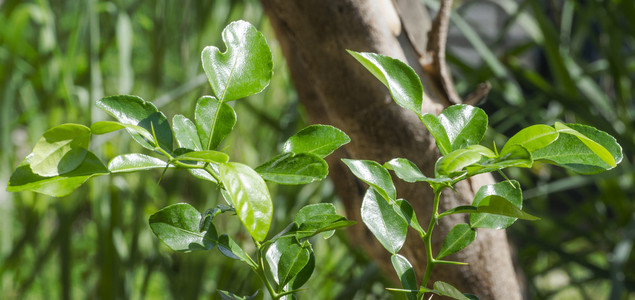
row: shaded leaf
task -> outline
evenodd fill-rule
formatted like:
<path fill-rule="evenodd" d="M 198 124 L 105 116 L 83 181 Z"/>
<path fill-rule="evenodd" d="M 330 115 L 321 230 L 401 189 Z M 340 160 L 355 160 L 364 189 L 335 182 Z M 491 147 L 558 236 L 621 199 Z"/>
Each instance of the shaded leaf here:
<path fill-rule="evenodd" d="M 223 140 L 233 129 L 236 123 L 237 117 L 235 112 L 231 106 L 226 103 L 222 103 L 216 98 L 209 96 L 203 96 L 198 99 L 195 111 L 195 120 L 198 134 L 203 150 L 216 150 Z"/>
<path fill-rule="evenodd" d="M 218 237 L 217 245 L 220 252 L 227 257 L 245 262 L 246 263 L 253 267 L 258 267 L 254 263 L 252 259 L 247 255 L 241 247 L 237 244 L 227 234 L 223 234 Z"/>
<path fill-rule="evenodd" d="M 307 264 L 310 258 L 310 254 L 309 249 L 301 247 L 299 244 L 293 243 L 286 248 L 282 249 L 280 259 L 278 263 L 278 274 L 279 284 L 283 286 L 293 279 Z"/>
<path fill-rule="evenodd" d="M 243 21 L 235 21 L 226 26 L 222 33 L 222 38 L 226 48 L 226 52 L 220 52 L 219 48 L 212 46 L 205 47 L 201 56 L 203 67 L 215 95 L 221 102 L 236 100 L 262 91 L 271 82 L 273 63 L 271 52 L 265 38 L 257 29 L 247 22 Z"/>
<path fill-rule="evenodd" d="M 482 139 L 486 131 L 488 123 L 488 118 L 486 114 L 482 109 L 468 105 L 460 104 L 447 107 L 438 117 L 439 121 L 445 129 L 450 143 L 452 151 L 459 149 L 465 148 L 468 146 L 478 144 Z"/>
<path fill-rule="evenodd" d="M 437 260 L 457 252 L 465 248 L 475 240 L 477 234 L 475 230 L 470 227 L 470 225 L 463 223 L 454 226 L 447 235 L 441 248 L 437 256 Z"/>
<path fill-rule="evenodd" d="M 207 228 L 200 228 L 201 215 L 195 208 L 185 202 L 168 206 L 160 210 L 151 216 L 149 220 L 150 226 L 154 234 L 171 249 L 177 251 L 211 250 L 215 247 L 218 239 L 216 230 L 213 224 L 209 223 Z"/>
<path fill-rule="evenodd" d="M 328 174 L 328 166 L 325 160 L 315 154 L 305 153 L 299 153 L 294 155 L 293 153 L 282 153 L 254 169 L 266 180 L 280 184 L 304 184 L 324 179 Z"/>
<path fill-rule="evenodd" d="M 251 300 L 256 299 L 257 296 L 259 291 L 257 291 L 253 294 L 250 296 L 239 296 L 227 291 L 219 290 L 218 291 L 218 292 L 223 300 Z"/>
<path fill-rule="evenodd" d="M 449 139 L 446 130 L 437 117 L 431 114 L 425 113 L 420 119 L 425 126 L 435 139 L 437 147 L 442 155 L 446 155 L 452 151 L 452 144 Z"/>
<path fill-rule="evenodd" d="M 158 142 L 158 146 L 162 148 L 166 151 L 171 153 L 173 141 L 172 132 L 168 121 L 164 114 L 160 112 L 152 103 L 145 101 L 137 96 L 125 95 L 117 95 L 100 99 L 96 103 L 97 107 L 105 111 L 111 115 L 121 123 L 141 127 L 150 134 L 155 133 Z M 148 140 L 148 136 L 140 133 L 130 127 L 125 128 L 130 133 L 134 140 L 144 147 L 150 150 L 154 150 L 155 146 L 154 138 Z"/>
<path fill-rule="evenodd" d="M 420 225 L 418 221 L 417 217 L 410 203 L 404 199 L 398 199 L 396 203 L 397 203 L 399 210 L 404 218 L 405 218 L 410 226 L 418 232 L 421 236 L 425 235 L 425 231 Z"/>
<path fill-rule="evenodd" d="M 350 54 L 388 88 L 394 100 L 398 105 L 416 113 L 419 117 L 421 114 L 421 110 L 423 95 L 423 88 L 420 80 L 415 71 L 402 61 L 386 56 L 374 53 L 358 52 L 347 50 Z"/>
<path fill-rule="evenodd" d="M 125 154 L 117 156 L 110 161 L 108 165 L 108 169 L 113 173 L 134 172 L 134 171 L 156 169 L 164 169 L 167 167 L 167 163 L 160 159 L 143 154 L 133 153 L 131 154 Z"/>
<path fill-rule="evenodd" d="M 309 260 L 302 270 L 289 282 L 289 286 L 294 290 L 301 288 L 310 278 L 315 268 L 315 256 L 312 248 L 309 244 L 309 246 L 305 248 L 309 250 L 310 255 Z"/>
<path fill-rule="evenodd" d="M 30 159 L 30 167 L 33 173 L 45 177 L 51 177 L 67 173 L 75 169 L 84 161 L 91 138 L 91 132 L 89 128 L 85 126 L 76 124 L 63 124 L 52 128 L 46 131 L 33 148 Z"/>
<path fill-rule="evenodd" d="M 415 293 L 408 293 L 407 296 L 408 299 L 416 300 L 416 292 L 418 287 L 416 279 L 414 270 L 412 266 L 406 258 L 401 255 L 397 254 L 393 254 L 391 257 L 391 261 L 394 268 L 399 278 L 403 288 L 407 290 L 415 291 Z"/>
<path fill-rule="evenodd" d="M 230 197 L 237 214 L 239 218 L 250 234 L 256 241 L 263 241 L 266 237 L 271 223 L 273 208 L 271 198 L 264 180 L 252 169 L 246 165 L 234 162 L 220 164 L 219 173 L 222 182 Z"/>
<path fill-rule="evenodd" d="M 104 164 L 91 152 L 87 152 L 85 157 L 81 164 L 72 171 L 61 175 L 50 177 L 43 177 L 36 174 L 31 170 L 30 165 L 31 155 L 27 156 L 23 162 L 19 165 L 11 176 L 7 187 L 7 191 L 12 192 L 27 191 L 31 191 L 44 194 L 55 197 L 62 197 L 69 194 L 80 186 L 90 178 L 96 176 L 110 173 Z"/>
<path fill-rule="evenodd" d="M 372 188 L 369 188 L 364 197 L 361 209 L 361 216 L 364 223 L 378 240 L 390 253 L 395 254 L 399 251 L 405 242 L 408 226 L 408 222 L 402 215 L 398 213 L 392 205 L 383 199 L 379 193 Z"/>
<path fill-rule="evenodd" d="M 437 291 L 439 295 L 449 297 L 454 299 L 463 300 L 470 300 L 457 289 L 451 285 L 447 283 L 440 281 L 436 281 L 433 286 L 435 291 Z"/>
<path fill-rule="evenodd" d="M 490 195 L 482 199 L 477 207 L 477 213 L 485 213 L 492 214 L 526 220 L 539 220 L 539 218 L 529 214 L 521 210 L 516 206 L 504 198 L 500 196 L 494 195 Z M 471 227 L 475 227 L 473 223 Z"/>
<path fill-rule="evenodd" d="M 376 162 L 368 160 L 363 160 L 341 159 L 346 164 L 356 177 L 368 184 L 383 196 L 387 200 L 396 200 L 396 190 L 388 171 Z"/>
<path fill-rule="evenodd" d="M 193 122 L 184 116 L 179 114 L 178 114 L 173 117 L 173 129 L 176 141 L 179 147 L 182 148 L 198 151 L 203 150 L 197 131 L 197 129 Z"/>
<path fill-rule="evenodd" d="M 326 125 L 313 125 L 306 127 L 288 139 L 283 145 L 282 152 L 303 153 L 309 153 L 317 155 L 320 157 L 326 157 L 341 146 L 350 142 L 350 138 L 342 131 L 332 126 Z"/>

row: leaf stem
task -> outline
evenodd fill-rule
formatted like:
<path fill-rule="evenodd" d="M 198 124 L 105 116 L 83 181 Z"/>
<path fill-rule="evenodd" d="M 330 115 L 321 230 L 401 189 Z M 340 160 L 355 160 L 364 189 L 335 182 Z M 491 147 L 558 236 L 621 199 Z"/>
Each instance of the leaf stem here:
<path fill-rule="evenodd" d="M 438 210 L 440 201 L 440 197 L 441 193 L 445 187 L 434 188 L 434 195 L 433 214 L 429 224 L 428 229 L 426 233 L 423 238 L 425 245 L 426 254 L 427 258 L 427 263 L 424 278 L 422 282 L 421 286 L 425 288 L 426 287 L 431 275 L 431 273 L 438 261 L 435 260 L 432 253 L 431 238 L 432 233 L 435 226 L 438 222 L 439 216 Z"/>

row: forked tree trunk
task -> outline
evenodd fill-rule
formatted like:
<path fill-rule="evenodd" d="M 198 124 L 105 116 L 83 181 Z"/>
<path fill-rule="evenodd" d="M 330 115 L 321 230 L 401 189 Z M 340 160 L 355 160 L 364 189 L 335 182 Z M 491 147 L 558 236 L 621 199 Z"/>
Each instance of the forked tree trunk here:
<path fill-rule="evenodd" d="M 420 55 L 431 21 L 424 7 L 416 0 L 395 0 L 396 6 L 389 0 L 261 0 L 281 45 L 300 99 L 305 107 L 311 122 L 334 125 L 347 133 L 352 141 L 341 151 L 332 156 L 330 161 L 331 175 L 339 195 L 344 201 L 349 217 L 359 221 L 361 203 L 366 187 L 352 176 L 339 158 L 371 159 L 382 163 L 394 157 L 405 157 L 416 163 L 426 175 L 433 175 L 433 165 L 440 155 L 434 146 L 434 140 L 414 114 L 394 104 L 387 89 L 347 53 L 345 49 L 376 52 L 403 60 L 416 70 L 420 76 L 424 87 L 423 112 L 439 113 L 450 101 L 431 73 L 432 68 L 425 68 L 420 64 L 428 58 Z M 469 263 L 469 266 L 437 266 L 430 282 L 441 280 L 452 284 L 462 291 L 476 294 L 482 299 L 521 299 L 521 291 L 513 265 L 508 242 L 504 231 L 479 230 L 477 240 L 465 249 L 448 258 Z M 397 180 L 398 197 L 407 199 L 412 203 L 422 224 L 427 224 L 432 206 L 432 192 L 423 183 L 409 184 Z M 394 275 L 389 255 L 362 224 L 351 227 L 351 236 L 355 245 L 362 245 L 387 274 Z M 474 193 L 480 185 L 494 182 L 488 174 L 457 185 L 458 194 L 453 192 L 443 193 L 440 211 L 459 205 L 471 204 Z M 423 243 L 411 229 L 406 244 L 400 252 L 413 264 L 420 281 L 425 269 L 426 259 Z M 454 224 L 467 221 L 465 215 L 453 215 L 442 220 L 435 231 L 433 245 L 434 252 L 439 250 L 444 237 Z M 412 31 L 419 25 L 421 32 Z"/>

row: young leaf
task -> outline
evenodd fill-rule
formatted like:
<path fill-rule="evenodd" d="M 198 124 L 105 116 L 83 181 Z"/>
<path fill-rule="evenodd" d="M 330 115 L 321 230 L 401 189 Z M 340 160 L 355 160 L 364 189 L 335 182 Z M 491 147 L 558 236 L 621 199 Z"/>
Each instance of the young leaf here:
<path fill-rule="evenodd" d="M 558 123 L 556 128 L 560 133 L 559 138 L 551 144 L 544 148 L 540 149 L 533 153 L 534 160 L 540 160 L 558 165 L 579 173 L 586 174 L 593 174 L 602 172 L 611 169 L 622 160 L 623 156 L 621 147 L 612 136 L 602 131 L 596 129 L 592 127 L 578 124 L 565 124 Z"/>
<path fill-rule="evenodd" d="M 437 117 L 439 121 L 445 129 L 450 143 L 452 151 L 459 149 L 465 148 L 468 146 L 478 144 L 482 139 L 486 131 L 488 122 L 488 118 L 485 112 L 479 108 L 468 105 L 461 104 L 459 105 L 454 105 L 447 108 Z"/>
<path fill-rule="evenodd" d="M 422 181 L 427 182 L 433 185 L 449 183 L 452 181 L 450 178 L 430 178 L 425 176 L 414 163 L 404 158 L 395 158 L 387 162 L 382 166 L 389 170 L 393 170 L 397 176 L 401 179 L 408 182 L 417 182 Z"/>
<path fill-rule="evenodd" d="M 281 184 L 304 184 L 324 179 L 328 174 L 328 166 L 325 160 L 315 154 L 305 153 L 299 153 L 294 155 L 293 153 L 284 153 L 273 158 L 255 169 L 265 180 Z"/>
<path fill-rule="evenodd" d="M 438 148 L 442 155 L 446 155 L 452 151 L 452 145 L 448 137 L 448 135 L 445 129 L 437 117 L 431 114 L 427 113 L 422 115 L 420 119 L 425 126 L 435 139 Z"/>
<path fill-rule="evenodd" d="M 361 216 L 364 223 L 378 240 L 390 253 L 395 254 L 399 251 L 405 242 L 408 225 L 408 221 L 400 214 L 396 211 L 392 204 L 380 198 L 383 198 L 375 189 L 369 188 L 364 196 L 361 211 Z"/>
<path fill-rule="evenodd" d="M 350 138 L 342 131 L 332 126 L 326 125 L 312 125 L 307 127 L 306 127 L 291 137 L 283 144 L 282 151 L 284 153 L 292 152 L 293 153 L 309 153 L 317 155 L 322 158 L 327 156 L 337 149 L 341 146 L 350 142 Z"/>
<path fill-rule="evenodd" d="M 203 150 L 197 131 L 197 129 L 193 122 L 184 116 L 179 114 L 178 114 L 173 117 L 173 129 L 176 141 L 179 147 L 182 148 L 198 151 Z"/>
<path fill-rule="evenodd" d="M 211 150 L 203 150 L 201 151 L 197 151 L 187 152 L 183 154 L 176 157 L 175 156 L 175 160 L 184 161 L 194 161 L 212 163 L 225 163 L 229 161 L 229 156 L 222 152 Z"/>
<path fill-rule="evenodd" d="M 222 182 L 230 197 L 237 214 L 243 224 L 252 237 L 257 241 L 263 241 L 266 237 L 271 223 L 273 208 L 271 198 L 264 180 L 251 168 L 243 164 L 232 162 L 220 164 L 219 173 Z"/>
<path fill-rule="evenodd" d="M 440 158 L 437 162 L 435 167 L 439 175 L 453 176 L 462 172 L 465 168 L 475 164 L 481 160 L 482 156 L 478 151 L 469 149 L 458 149 Z"/>
<path fill-rule="evenodd" d="M 255 94 L 263 90 L 271 81 L 273 64 L 272 55 L 264 36 L 254 27 L 250 23 L 243 21 L 235 21 L 226 26 L 222 33 L 222 37 L 226 47 L 226 51 L 221 53 L 219 48 L 211 46 L 205 47 L 202 53 L 202 64 L 215 96 L 222 102 L 227 102 Z"/>
<path fill-rule="evenodd" d="M 404 289 L 417 291 L 417 287 L 417 283 L 414 270 L 412 266 L 406 258 L 398 254 L 393 254 L 391 257 L 391 261 L 396 272 Z M 411 293 L 407 294 L 408 299 L 416 300 L 416 295 Z"/>
<path fill-rule="evenodd" d="M 171 152 L 173 141 L 172 132 L 168 121 L 164 114 L 160 112 L 152 103 L 145 101 L 137 96 L 123 95 L 105 97 L 97 101 L 96 106 L 107 112 L 123 124 L 138 126 L 155 135 L 158 142 L 158 146 L 162 148 L 166 151 Z M 149 141 L 147 135 L 140 134 L 138 131 L 126 126 L 126 128 L 136 142 L 150 150 L 154 150 L 155 146 L 154 137 Z"/>
<path fill-rule="evenodd" d="M 170 248 L 177 251 L 210 250 L 215 247 L 218 239 L 216 230 L 213 224 L 209 223 L 207 228 L 200 228 L 201 215 L 195 208 L 185 202 L 168 206 L 160 210 L 151 216 L 149 220 L 150 226 L 154 234 Z"/>
<path fill-rule="evenodd" d="M 482 186 L 475 195 L 472 205 L 478 207 L 481 203 L 482 200 L 489 196 L 494 195 L 504 198 L 520 210 L 522 207 L 522 191 L 519 182 L 513 180 Z M 480 228 L 503 229 L 512 225 L 517 219 L 498 215 L 476 213 L 470 215 L 470 223 L 473 228 Z"/>
<path fill-rule="evenodd" d="M 501 156 L 504 156 L 509 153 L 513 145 L 518 145 L 523 147 L 529 151 L 530 153 L 547 146 L 557 139 L 559 135 L 557 131 L 553 127 L 539 124 L 540 125 L 534 125 L 523 129 L 510 138 L 506 143 L 501 151 Z"/>
<path fill-rule="evenodd" d="M 216 98 L 209 96 L 204 96 L 199 98 L 195 109 L 195 119 L 198 135 L 202 146 L 204 150 L 215 150 L 226 136 L 232 131 L 237 119 L 236 113 L 230 105 L 221 102 Z"/>
<path fill-rule="evenodd" d="M 414 112 L 421 117 L 421 110 L 423 95 L 423 88 L 420 80 L 415 71 L 406 64 L 396 59 L 386 56 L 374 53 L 358 52 L 347 50 L 350 54 L 388 88 L 394 100 L 398 105 Z"/>
<path fill-rule="evenodd" d="M 465 248 L 475 240 L 477 234 L 475 230 L 470 227 L 470 225 L 463 223 L 454 226 L 447 235 L 441 248 L 437 256 L 437 260 L 457 252 Z"/>
<path fill-rule="evenodd" d="M 52 128 L 46 131 L 36 144 L 31 155 L 30 162 L 30 167 L 33 173 L 45 177 L 51 177 L 67 173 L 75 169 L 84 161 L 91 138 L 91 132 L 89 128 L 85 126 L 76 124 L 64 124 Z"/>
<path fill-rule="evenodd" d="M 396 190 L 388 171 L 376 162 L 368 160 L 363 160 L 341 159 L 346 164 L 356 177 L 368 184 L 383 196 L 387 201 L 396 199 Z"/>
<path fill-rule="evenodd" d="M 108 169 L 113 173 L 134 172 L 134 171 L 156 169 L 166 169 L 167 163 L 160 159 L 143 154 L 133 153 L 131 154 L 125 154 L 117 156 L 110 161 L 108 165 Z"/>
<path fill-rule="evenodd" d="M 125 125 L 122 124 L 118 122 L 110 121 L 100 121 L 93 123 L 90 127 L 90 129 L 93 134 L 100 135 L 105 134 L 126 128 Z"/>
<path fill-rule="evenodd" d="M 439 295 L 449 297 L 454 299 L 463 300 L 470 300 L 457 289 L 451 285 L 447 283 L 440 281 L 436 281 L 433 286 L 435 291 L 437 291 Z"/>
<path fill-rule="evenodd" d="M 217 244 L 219 251 L 225 256 L 229 258 L 239 260 L 244 262 L 248 264 L 253 267 L 258 267 L 254 263 L 239 245 L 234 242 L 227 234 L 222 234 L 218 239 Z"/>
<path fill-rule="evenodd" d="M 7 188 L 7 192 L 31 191 L 40 193 L 55 197 L 62 197 L 69 194 L 80 186 L 90 178 L 96 176 L 107 174 L 109 173 L 108 169 L 103 164 L 92 152 L 87 152 L 85 157 L 79 166 L 72 171 L 61 175 L 50 177 L 43 177 L 36 174 L 31 170 L 30 165 L 31 155 L 27 156 L 23 162 L 19 165 L 11 176 Z"/>

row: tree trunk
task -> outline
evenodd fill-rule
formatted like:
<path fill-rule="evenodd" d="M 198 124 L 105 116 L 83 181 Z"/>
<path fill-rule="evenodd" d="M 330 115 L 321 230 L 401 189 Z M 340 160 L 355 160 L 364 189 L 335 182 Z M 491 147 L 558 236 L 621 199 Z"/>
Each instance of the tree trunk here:
<path fill-rule="evenodd" d="M 366 186 L 351 175 L 339 158 L 369 159 L 383 163 L 394 157 L 408 158 L 417 164 L 425 174 L 433 174 L 434 163 L 440 155 L 434 145 L 434 140 L 414 114 L 394 104 L 387 89 L 344 50 L 375 52 L 401 59 L 415 69 L 421 78 L 424 87 L 423 112 L 439 113 L 450 101 L 429 68 L 422 67 L 421 62 L 425 61 L 425 38 L 431 21 L 424 7 L 416 0 L 395 1 L 396 6 L 389 0 L 364 1 L 360 0 L 261 0 L 280 43 L 298 93 L 311 122 L 333 125 L 346 132 L 353 140 L 330 159 L 331 176 L 339 195 L 343 200 L 350 218 L 360 221 L 360 207 Z M 438 280 L 450 283 L 462 291 L 476 294 L 482 299 L 521 299 L 521 291 L 513 266 L 508 242 L 504 231 L 479 230 L 477 240 L 468 247 L 448 258 L 469 263 L 469 266 L 438 266 L 433 273 L 431 282 Z M 422 224 L 428 224 L 433 198 L 431 190 L 423 184 L 408 184 L 396 179 L 398 197 L 407 199 L 412 203 Z M 394 274 L 389 255 L 362 224 L 352 227 L 350 236 L 354 244 L 362 245 L 388 275 Z M 443 194 L 440 211 L 459 205 L 470 204 L 479 185 L 493 183 L 492 176 L 484 175 L 457 185 L 458 194 L 452 191 Z M 406 244 L 400 252 L 411 261 L 420 280 L 424 273 L 426 261 L 424 246 L 418 235 L 410 230 Z M 454 224 L 467 221 L 466 215 L 452 215 L 442 220 L 434 232 L 433 248 L 435 252 L 439 250 L 444 237 Z M 413 31 L 418 25 L 422 32 Z M 400 16 L 398 6 L 404 12 Z"/>

